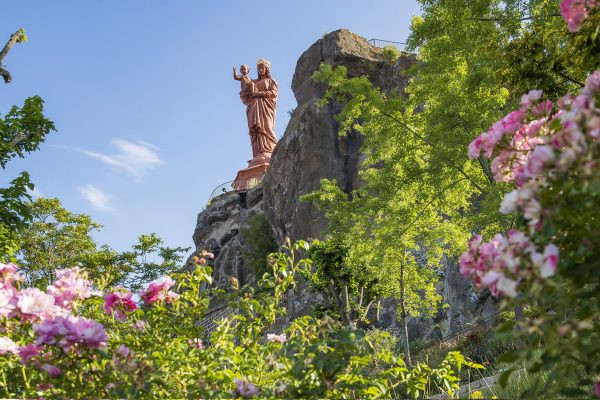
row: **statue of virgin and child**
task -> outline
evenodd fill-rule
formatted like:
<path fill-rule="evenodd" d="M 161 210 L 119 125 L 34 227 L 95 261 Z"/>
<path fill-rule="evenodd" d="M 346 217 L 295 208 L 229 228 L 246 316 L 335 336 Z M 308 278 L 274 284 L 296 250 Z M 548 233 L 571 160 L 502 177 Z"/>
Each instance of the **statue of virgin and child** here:
<path fill-rule="evenodd" d="M 278 92 L 277 82 L 271 77 L 270 68 L 270 62 L 262 58 L 257 61 L 257 65 L 258 79 L 251 79 L 248 75 L 250 70 L 248 66 L 244 64 L 240 68 L 241 75 L 238 75 L 236 68 L 233 68 L 233 75 L 234 79 L 240 81 L 240 98 L 242 102 L 246 107 L 246 112 L 253 157 L 249 162 L 249 167 L 269 162 L 272 153 L 277 141 L 274 130 L 276 110 L 276 103 Z"/>

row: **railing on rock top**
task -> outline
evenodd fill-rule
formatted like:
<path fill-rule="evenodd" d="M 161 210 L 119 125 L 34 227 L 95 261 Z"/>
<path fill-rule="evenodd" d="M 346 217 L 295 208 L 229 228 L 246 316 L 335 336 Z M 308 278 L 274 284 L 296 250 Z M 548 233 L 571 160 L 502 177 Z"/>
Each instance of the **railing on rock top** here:
<path fill-rule="evenodd" d="M 216 187 L 211 193 L 207 202 L 207 205 L 211 205 L 210 204 L 214 198 L 220 196 L 220 195 L 228 192 L 233 191 L 233 189 L 232 185 L 233 181 L 229 181 L 222 184 Z"/>
<path fill-rule="evenodd" d="M 384 40 L 380 39 L 369 39 L 368 42 L 373 46 L 379 48 L 383 48 L 388 46 L 392 46 L 397 48 L 397 49 L 401 51 L 405 51 L 406 44 L 401 42 L 397 42 Z"/>

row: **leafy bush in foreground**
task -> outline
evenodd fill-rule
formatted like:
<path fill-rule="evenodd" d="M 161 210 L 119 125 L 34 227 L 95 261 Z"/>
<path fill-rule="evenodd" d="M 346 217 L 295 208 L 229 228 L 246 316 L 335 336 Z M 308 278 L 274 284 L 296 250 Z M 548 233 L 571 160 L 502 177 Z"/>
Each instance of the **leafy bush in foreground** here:
<path fill-rule="evenodd" d="M 59 271 L 57 280 L 45 290 L 21 287 L 15 264 L 2 264 L 0 268 L 0 324 L 3 332 L 0 338 L 0 394 L 6 397 L 76 397 L 134 398 L 291 397 L 421 397 L 442 390 L 450 395 L 455 394 L 458 388 L 456 375 L 462 366 L 481 367 L 467 361 L 458 353 L 450 353 L 438 368 L 433 368 L 420 364 L 411 370 L 383 346 L 375 355 L 371 340 L 360 330 L 346 329 L 330 318 L 316 319 L 308 316 L 297 319 L 279 334 L 269 331 L 276 320 L 285 314 L 285 309 L 279 306 L 283 296 L 294 283 L 295 273 L 311 263 L 308 259 L 297 260 L 297 251 L 307 247 L 303 242 L 293 245 L 289 244 L 270 256 L 271 274 L 265 274 L 258 283 L 258 288 L 242 287 L 227 294 L 216 289 L 201 290 L 201 285 L 211 285 L 211 268 L 205 264 L 212 254 L 206 253 L 200 258 L 194 271 L 161 278 L 136 295 L 123 288 L 114 288 L 103 294 L 94 292 L 82 271 L 77 268 Z M 199 321 L 207 310 L 211 296 L 223 296 L 236 311 L 221 322 L 208 339 Z"/>

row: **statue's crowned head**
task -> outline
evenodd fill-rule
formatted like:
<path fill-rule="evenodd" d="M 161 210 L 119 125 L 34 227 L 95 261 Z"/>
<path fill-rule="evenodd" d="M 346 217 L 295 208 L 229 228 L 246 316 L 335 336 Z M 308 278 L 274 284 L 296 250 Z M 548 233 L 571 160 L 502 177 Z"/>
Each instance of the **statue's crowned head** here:
<path fill-rule="evenodd" d="M 271 78 L 270 71 L 271 62 L 263 58 L 259 58 L 256 63 L 257 63 L 257 70 L 259 66 L 262 65 L 264 66 L 266 70 L 265 77 L 270 78 Z"/>

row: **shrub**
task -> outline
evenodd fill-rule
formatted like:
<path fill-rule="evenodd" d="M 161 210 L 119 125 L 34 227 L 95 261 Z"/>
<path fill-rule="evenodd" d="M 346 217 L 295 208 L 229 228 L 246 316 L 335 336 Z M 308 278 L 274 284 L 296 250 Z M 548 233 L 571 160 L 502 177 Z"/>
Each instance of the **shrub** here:
<path fill-rule="evenodd" d="M 267 260 L 267 255 L 277 250 L 277 246 L 273 237 L 270 225 L 263 214 L 258 213 L 251 216 L 248 220 L 248 227 L 240 229 L 244 244 L 242 248 L 242 253 L 246 262 L 249 266 L 252 273 L 259 279 L 265 273 L 269 271 Z"/>
<path fill-rule="evenodd" d="M 385 61 L 386 61 L 391 64 L 393 64 L 397 61 L 401 54 L 400 50 L 394 46 L 390 45 L 386 45 L 382 50 L 382 55 Z"/>
<path fill-rule="evenodd" d="M 297 260 L 297 251 L 308 247 L 302 242 L 292 246 L 288 241 L 281 252 L 270 255 L 271 275 L 265 274 L 255 288 L 247 286 L 235 289 L 225 296 L 234 313 L 219 321 L 209 343 L 202 342 L 203 330 L 197 319 L 207 311 L 212 295 L 223 295 L 223 291 L 210 288 L 212 270 L 205 263 L 212 255 L 206 252 L 198 260 L 196 270 L 159 279 L 136 296 L 122 288 L 114 288 L 103 297 L 93 291 L 83 272 L 77 269 L 58 271 L 58 279 L 44 291 L 36 288 L 21 288 L 15 264 L 0 264 L 0 393 L 7 398 L 247 398 L 259 396 L 263 398 L 355 398 L 428 396 L 432 388 L 441 387 L 450 397 L 459 390 L 456 375 L 462 366 L 480 368 L 457 353 L 450 353 L 437 369 L 420 364 L 411 370 L 388 350 L 390 346 L 386 339 L 369 338 L 363 331 L 345 328 L 330 318 L 317 319 L 307 316 L 295 320 L 280 334 L 267 333 L 286 311 L 280 304 L 299 269 L 308 267 L 310 260 Z M 381 373 L 369 374 L 368 365 L 379 365 Z M 142 299 L 143 305 L 131 302 L 136 297 Z"/>

